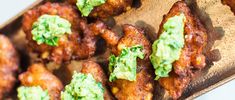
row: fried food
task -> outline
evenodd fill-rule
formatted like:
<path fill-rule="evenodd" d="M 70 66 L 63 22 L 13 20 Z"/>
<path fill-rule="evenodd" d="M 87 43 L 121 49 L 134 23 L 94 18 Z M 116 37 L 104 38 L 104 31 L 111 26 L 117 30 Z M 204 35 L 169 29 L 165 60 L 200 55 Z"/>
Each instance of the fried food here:
<path fill-rule="evenodd" d="M 63 87 L 63 86 L 60 80 L 50 72 L 46 70 L 43 64 L 34 64 L 30 66 L 27 71 L 19 75 L 19 79 L 22 85 L 25 86 L 39 86 L 43 89 L 48 91 L 49 95 L 51 100 L 60 100 L 60 92 L 62 91 Z"/>
<path fill-rule="evenodd" d="M 123 28 L 124 32 L 124 36 L 120 38 L 117 34 L 108 29 L 102 22 L 98 22 L 92 25 L 91 24 L 92 29 L 95 34 L 99 35 L 106 40 L 106 41 L 110 46 L 113 50 L 113 54 L 119 55 L 121 51 L 124 47 L 128 47 L 136 45 L 142 45 L 143 47 L 143 51 L 145 55 L 143 60 L 138 59 L 137 62 L 137 74 L 136 81 L 131 81 L 120 79 L 115 80 L 115 81 L 110 83 L 111 88 L 112 92 L 118 100 L 151 100 L 153 96 L 153 83 L 152 68 L 150 64 L 149 57 L 149 56 L 151 52 L 151 44 L 143 34 L 143 31 L 131 25 L 124 25 Z"/>
<path fill-rule="evenodd" d="M 96 45 L 96 39 L 94 35 L 89 29 L 85 19 L 81 17 L 78 13 L 76 9 L 75 9 L 71 6 L 67 4 L 52 3 L 48 3 L 41 5 L 34 9 L 30 10 L 24 14 L 23 19 L 23 29 L 26 35 L 26 37 L 28 41 L 28 46 L 29 50 L 37 53 L 42 57 L 40 58 L 45 59 L 50 61 L 54 61 L 59 64 L 64 61 L 68 61 L 72 59 L 83 59 L 87 58 L 91 56 L 95 53 L 96 48 L 95 43 Z M 71 26 L 72 34 L 68 34 L 64 35 L 60 38 L 59 39 L 58 46 L 51 46 L 44 44 L 42 44 L 38 45 L 32 38 L 32 32 L 31 34 L 33 24 L 40 16 L 46 14 L 53 15 L 57 15 L 67 20 L 71 23 Z M 82 36 L 81 35 L 80 37 L 81 33 L 83 33 Z"/>
<path fill-rule="evenodd" d="M 185 87 L 186 89 L 189 83 L 190 83 L 191 79 L 190 77 L 180 77 L 173 72 L 171 74 L 170 72 L 170 77 L 166 77 L 160 78 L 160 81 L 159 81 L 162 87 L 163 86 L 165 88 L 172 97 L 174 99 L 175 99 L 179 98 L 184 91 Z"/>
<path fill-rule="evenodd" d="M 0 81 L 0 99 L 2 99 L 6 93 L 9 93 L 14 86 L 14 85 L 16 81 L 15 74 L 18 69 L 19 61 L 17 53 L 15 49 L 9 39 L 3 35 L 0 35 L 0 41 L 1 39 L 0 46 Z"/>
<path fill-rule="evenodd" d="M 103 70 L 100 65 L 92 61 L 84 61 L 82 64 L 81 74 L 82 73 L 87 74 L 89 73 L 94 77 L 97 82 L 101 82 L 104 88 L 104 100 L 113 100 L 113 98 L 111 94 L 107 88 L 108 85 L 107 84 L 108 80 L 107 82 L 107 78 Z"/>
<path fill-rule="evenodd" d="M 231 9 L 234 14 L 235 12 L 235 1 L 233 0 L 222 0 L 222 3 L 228 5 Z"/>
<path fill-rule="evenodd" d="M 122 13 L 123 12 L 127 11 L 127 10 L 131 9 L 132 4 L 133 0 L 106 0 L 106 1 L 103 5 L 95 7 L 92 11 L 89 16 L 92 17 L 106 18 L 112 16 L 118 15 Z M 74 5 L 75 5 L 77 0 L 66 0 L 70 3 Z"/>
<path fill-rule="evenodd" d="M 176 99 L 180 97 L 182 93 L 189 83 L 195 71 L 198 71 L 205 67 L 206 63 L 205 62 L 205 57 L 202 53 L 202 51 L 205 46 L 207 42 L 207 36 L 206 31 L 203 26 L 197 18 L 191 14 L 190 10 L 187 6 L 185 2 L 181 1 L 175 3 L 167 15 L 165 15 L 160 27 L 159 33 L 157 34 L 161 34 L 163 30 L 163 25 L 169 18 L 179 14 L 182 13 L 184 14 L 186 19 L 185 22 L 184 32 L 185 40 L 185 44 L 181 52 L 181 54 L 179 60 L 175 61 L 173 65 L 174 70 L 170 75 L 169 77 L 164 78 L 160 78 L 159 82 L 170 94 L 173 98 L 174 99 Z"/>

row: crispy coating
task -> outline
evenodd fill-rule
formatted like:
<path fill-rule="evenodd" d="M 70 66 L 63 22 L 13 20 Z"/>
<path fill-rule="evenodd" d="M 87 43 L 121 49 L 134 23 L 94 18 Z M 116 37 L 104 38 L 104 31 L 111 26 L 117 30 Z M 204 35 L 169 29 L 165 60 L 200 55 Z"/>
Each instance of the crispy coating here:
<path fill-rule="evenodd" d="M 224 4 L 228 5 L 231 9 L 234 14 L 235 12 L 235 1 L 233 0 L 221 0 L 223 4 Z"/>
<path fill-rule="evenodd" d="M 1 39 L 0 46 L 0 81 L 0 99 L 2 99 L 6 93 L 10 92 L 14 85 L 16 80 L 15 75 L 15 73 L 18 69 L 19 61 L 18 56 L 15 49 L 9 39 L 3 35 L 0 35 L 0 41 Z"/>
<path fill-rule="evenodd" d="M 68 61 L 72 59 L 82 59 L 87 58 L 93 55 L 95 52 L 96 46 L 95 48 L 96 40 L 96 39 L 94 35 L 89 29 L 85 19 L 80 17 L 76 9 L 71 6 L 67 4 L 52 3 L 48 3 L 41 5 L 36 8 L 29 11 L 24 14 L 23 19 L 23 29 L 26 34 L 26 37 L 28 41 L 28 46 L 30 50 L 31 51 L 39 53 L 42 59 L 45 59 L 55 61 L 56 63 L 60 63 L 63 61 Z M 60 38 L 59 41 L 58 46 L 52 47 L 54 46 L 49 46 L 45 44 L 38 45 L 32 38 L 32 36 L 31 32 L 33 23 L 43 14 L 56 15 L 57 15 L 67 20 L 71 23 L 72 26 L 71 31 L 72 29 L 72 34 L 67 34 Z M 80 35 L 83 31 L 83 37 L 82 39 Z"/>
<path fill-rule="evenodd" d="M 107 79 L 107 78 L 103 70 L 100 65 L 92 61 L 84 61 L 82 65 L 81 73 L 82 73 L 88 74 L 89 73 L 94 77 L 97 82 L 101 82 L 103 86 L 105 91 L 104 94 L 104 100 L 112 100 L 114 99 L 111 94 L 109 90 L 107 88 L 108 84 L 106 83 L 108 82 Z"/>
<path fill-rule="evenodd" d="M 182 92 L 186 88 L 194 73 L 194 71 L 196 71 L 200 70 L 205 67 L 206 63 L 205 62 L 205 57 L 202 53 L 202 51 L 205 46 L 207 42 L 207 36 L 206 31 L 203 26 L 197 18 L 191 14 L 190 10 L 187 6 L 185 2 L 181 1 L 175 3 L 167 15 L 165 15 L 160 27 L 159 34 L 161 34 L 163 30 L 162 29 L 163 25 L 167 20 L 167 19 L 176 15 L 179 15 L 180 13 L 184 13 L 185 17 L 186 17 L 184 30 L 185 40 L 185 45 L 182 50 L 181 53 L 179 60 L 175 61 L 173 65 L 174 71 L 175 74 L 171 75 L 167 78 L 163 78 L 159 80 L 161 85 L 167 90 L 168 90 L 171 96 L 175 99 L 176 99 L 181 96 Z M 181 84 L 177 84 L 181 81 L 186 81 L 187 79 L 187 82 L 182 82 Z"/>
<path fill-rule="evenodd" d="M 175 73 L 181 76 L 186 76 L 191 73 L 191 70 L 189 69 L 200 69 L 204 67 L 205 65 L 205 58 L 203 54 L 202 55 L 202 51 L 205 46 L 207 42 L 207 36 L 206 31 L 203 27 L 199 20 L 191 14 L 190 10 L 184 2 L 176 2 L 173 6 L 168 14 L 164 16 L 164 18 L 160 26 L 159 35 L 162 33 L 163 25 L 168 19 L 168 18 L 172 17 L 181 13 L 185 13 L 184 14 L 186 18 L 184 30 L 185 40 L 185 46 L 184 46 L 180 56 L 179 60 L 175 61 L 173 66 L 174 68 Z"/>
<path fill-rule="evenodd" d="M 146 57 L 142 60 L 138 59 L 137 62 L 137 76 L 136 81 L 120 80 L 122 79 L 114 80 L 116 81 L 110 83 L 111 88 L 112 92 L 118 100 L 152 100 L 153 94 L 153 83 L 152 68 L 150 65 L 149 56 L 151 52 L 151 44 L 143 34 L 143 31 L 131 25 L 125 25 L 123 26 L 124 32 L 124 36 L 120 38 L 117 34 L 113 32 L 108 29 L 107 28 L 102 22 L 98 22 L 95 24 L 93 24 L 91 29 L 95 29 L 92 31 L 97 33 L 94 34 L 98 34 L 103 38 L 104 38 L 109 45 L 114 49 L 113 52 L 114 54 L 118 55 L 121 51 L 123 47 L 128 47 L 136 45 L 141 45 L 144 47 L 143 51 Z"/>
<path fill-rule="evenodd" d="M 184 90 L 188 85 L 191 80 L 191 78 L 189 77 L 180 77 L 173 72 L 171 74 L 170 72 L 170 77 L 165 77 L 161 78 L 159 82 L 168 92 L 172 97 L 174 99 L 178 99 L 176 98 L 180 97 Z"/>
<path fill-rule="evenodd" d="M 127 11 L 127 10 L 131 9 L 132 4 L 133 0 L 106 0 L 106 2 L 102 5 L 98 6 L 94 8 L 89 16 L 92 17 L 106 18 L 112 16 L 118 15 L 122 13 L 123 12 Z M 66 0 L 70 3 L 74 5 L 75 5 L 77 0 Z"/>
<path fill-rule="evenodd" d="M 19 79 L 22 85 L 25 86 L 39 86 L 43 88 L 43 89 L 48 91 L 49 95 L 51 100 L 60 100 L 60 92 L 62 91 L 63 87 L 63 86 L 60 80 L 50 72 L 47 70 L 43 64 L 34 64 L 30 66 L 27 71 L 19 75 Z"/>

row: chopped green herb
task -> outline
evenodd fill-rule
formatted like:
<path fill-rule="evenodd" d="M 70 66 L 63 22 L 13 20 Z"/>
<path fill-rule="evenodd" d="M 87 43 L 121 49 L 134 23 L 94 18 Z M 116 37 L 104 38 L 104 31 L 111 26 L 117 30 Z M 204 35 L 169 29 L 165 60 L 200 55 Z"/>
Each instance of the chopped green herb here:
<path fill-rule="evenodd" d="M 109 79 L 109 81 L 113 81 L 117 79 L 125 79 L 131 81 L 135 81 L 136 79 L 137 60 L 137 56 L 138 57 L 141 59 L 145 58 L 144 57 L 144 53 L 142 52 L 143 46 L 138 45 L 136 46 L 135 46 L 127 48 L 127 47 L 122 49 L 121 54 L 117 57 L 116 57 L 113 55 L 110 56 L 109 61 L 109 70 L 111 73 Z"/>
<path fill-rule="evenodd" d="M 19 100 L 48 100 L 50 99 L 49 95 L 47 91 L 43 91 L 43 90 L 40 86 L 28 87 L 22 86 L 17 89 L 18 93 L 18 95 L 17 95 Z"/>
<path fill-rule="evenodd" d="M 101 83 L 100 82 L 96 82 L 92 75 L 91 74 L 87 74 L 77 73 L 75 72 L 72 78 L 72 80 L 70 84 L 69 84 L 65 87 L 65 91 L 61 93 L 61 99 L 64 100 L 103 100 L 104 98 L 103 96 L 104 90 Z"/>
<path fill-rule="evenodd" d="M 45 15 L 40 16 L 37 21 L 33 23 L 32 30 L 33 40 L 34 40 L 38 43 L 36 44 L 40 44 L 44 43 L 51 46 L 56 46 L 58 45 L 58 41 L 61 36 L 62 36 L 66 33 L 68 34 L 72 33 L 71 30 L 71 24 L 67 20 L 60 17 L 56 15 L 49 15 L 45 14 Z"/>
<path fill-rule="evenodd" d="M 76 4 L 78 8 L 81 12 L 83 16 L 88 16 L 93 9 L 94 7 L 104 4 L 106 0 L 77 0 L 77 3 Z"/>

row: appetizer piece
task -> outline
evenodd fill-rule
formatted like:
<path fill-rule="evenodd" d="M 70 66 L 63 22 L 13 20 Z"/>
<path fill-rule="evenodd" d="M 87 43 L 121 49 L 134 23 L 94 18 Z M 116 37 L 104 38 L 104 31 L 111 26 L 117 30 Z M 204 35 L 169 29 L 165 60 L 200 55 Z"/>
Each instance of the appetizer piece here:
<path fill-rule="evenodd" d="M 104 72 L 100 65 L 92 61 L 84 61 L 82 65 L 81 73 L 86 74 L 91 74 L 94 78 L 96 81 L 101 83 L 104 90 L 103 96 L 104 100 L 113 100 L 113 98 L 111 94 L 107 88 L 105 88 L 109 85 L 107 84 L 108 80 L 107 77 Z"/>
<path fill-rule="evenodd" d="M 231 9 L 234 14 L 235 12 L 235 1 L 233 0 L 222 0 L 222 3 L 228 5 Z"/>
<path fill-rule="evenodd" d="M 205 67 L 205 56 L 201 53 L 206 44 L 207 40 L 207 36 L 206 31 L 198 19 L 194 16 L 191 13 L 185 2 L 180 1 L 175 3 L 167 15 L 165 15 L 161 24 L 160 29 L 158 33 L 158 39 L 153 43 L 152 47 L 153 51 L 150 57 L 151 62 L 154 66 L 156 77 L 155 79 L 158 80 L 159 79 L 160 84 L 165 88 L 174 99 L 176 99 L 181 96 L 182 93 L 189 83 L 192 77 L 195 72 L 200 70 Z"/>
<path fill-rule="evenodd" d="M 30 50 L 31 51 L 39 53 L 42 59 L 45 59 L 50 61 L 54 61 L 59 64 L 63 61 L 68 61 L 72 59 L 82 59 L 87 58 L 91 56 L 95 53 L 95 49 L 96 39 L 92 32 L 88 29 L 86 22 L 86 20 L 80 17 L 80 16 L 75 9 L 71 6 L 67 4 L 52 3 L 48 3 L 41 5 L 36 8 L 29 11 L 24 14 L 23 19 L 23 29 L 26 34 L 26 37 L 28 41 L 28 46 Z M 82 39 L 80 35 L 83 31 Z"/>
<path fill-rule="evenodd" d="M 33 65 L 29 67 L 27 71 L 21 74 L 20 73 L 19 79 L 21 83 L 22 86 L 18 88 L 18 98 L 21 100 L 50 100 L 60 100 L 60 92 L 62 91 L 63 87 L 63 86 L 60 80 L 55 76 L 47 70 L 45 68 L 43 64 L 33 64 Z"/>
<path fill-rule="evenodd" d="M 118 15 L 130 9 L 132 4 L 133 0 L 66 0 L 70 3 L 74 5 L 76 4 L 77 7 L 83 16 L 97 17 L 102 18 L 106 18 L 112 16 Z"/>
<path fill-rule="evenodd" d="M 112 50 L 112 52 L 116 55 L 111 55 L 109 59 L 109 67 L 110 75 L 109 79 L 112 92 L 118 100 L 152 100 L 153 96 L 153 83 L 152 68 L 150 64 L 149 57 L 149 56 L 151 52 L 151 48 L 150 43 L 144 35 L 143 31 L 131 25 L 124 25 L 123 28 L 124 32 L 124 36 L 120 37 L 115 33 L 110 30 L 101 22 L 98 22 L 92 25 L 91 24 L 91 29 L 98 35 L 105 39 L 107 43 L 111 46 Z"/>
<path fill-rule="evenodd" d="M 76 71 L 73 76 L 70 84 L 69 84 L 65 87 L 65 91 L 61 93 L 61 99 L 64 100 L 77 100 L 78 98 L 84 100 L 114 100 L 106 87 L 107 85 L 107 78 L 101 67 L 96 63 L 92 61 L 85 61 L 83 62 L 82 63 L 82 68 L 80 73 L 76 73 Z"/>
<path fill-rule="evenodd" d="M 0 34 L 0 41 L 1 39 L 0 46 L 0 81 L 0 99 L 4 99 L 3 98 L 5 94 L 10 92 L 12 88 L 13 88 L 16 81 L 15 74 L 18 69 L 19 61 L 17 53 L 15 49 L 9 39 L 3 35 Z"/>

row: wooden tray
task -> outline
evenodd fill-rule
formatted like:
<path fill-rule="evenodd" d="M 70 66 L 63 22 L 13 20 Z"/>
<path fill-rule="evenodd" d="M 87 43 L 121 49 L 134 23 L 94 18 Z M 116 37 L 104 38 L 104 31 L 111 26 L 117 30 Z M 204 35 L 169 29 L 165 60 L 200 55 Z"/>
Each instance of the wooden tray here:
<path fill-rule="evenodd" d="M 185 91 L 180 99 L 192 99 L 209 91 L 235 78 L 235 21 L 235 17 L 228 6 L 222 5 L 221 0 L 185 0 L 191 9 L 194 14 L 198 16 L 206 28 L 208 32 L 208 37 L 209 41 L 204 52 L 207 58 L 207 64 L 206 68 L 199 73 L 197 75 L 190 84 L 190 85 Z M 142 28 L 146 31 L 147 35 L 152 42 L 156 38 L 157 32 L 159 28 L 159 25 L 162 20 L 163 15 L 167 13 L 171 7 L 177 0 L 141 0 L 141 4 L 136 4 L 136 8 L 134 8 L 127 12 L 121 15 L 114 18 L 116 23 L 112 30 L 119 30 L 121 24 L 132 24 Z M 24 34 L 21 28 L 21 15 L 29 9 L 34 7 L 44 1 L 39 0 L 33 4 L 29 7 L 21 12 L 16 16 L 11 19 L 0 27 L 1 28 L 0 32 L 10 37 L 15 46 L 21 54 L 24 59 L 25 43 Z M 167 99 L 168 97 L 161 94 L 155 94 L 164 96 L 160 99 Z M 22 61 L 22 66 L 27 65 L 28 62 Z"/>

